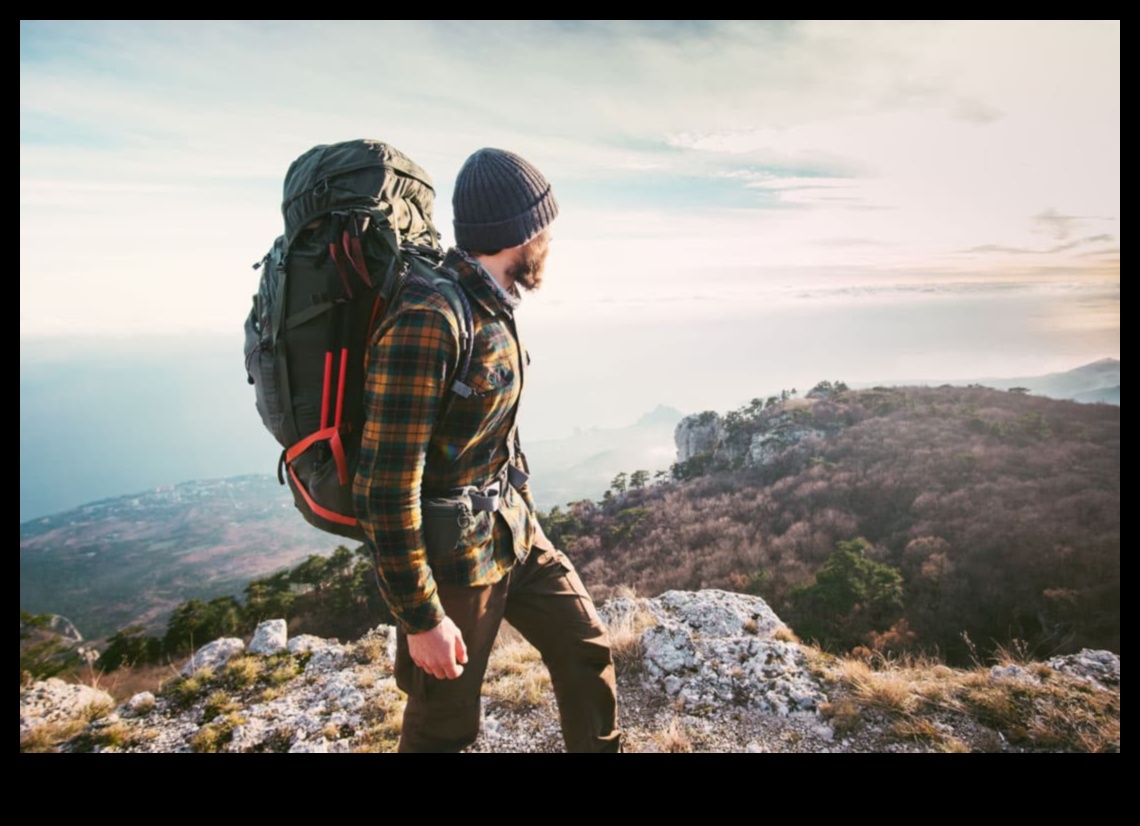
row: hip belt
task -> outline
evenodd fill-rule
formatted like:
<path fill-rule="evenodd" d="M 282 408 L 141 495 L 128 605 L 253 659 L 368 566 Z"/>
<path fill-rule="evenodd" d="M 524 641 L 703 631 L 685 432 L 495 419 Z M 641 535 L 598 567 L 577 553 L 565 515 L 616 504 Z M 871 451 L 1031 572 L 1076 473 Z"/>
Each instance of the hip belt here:
<path fill-rule="evenodd" d="M 429 555 L 452 550 L 457 547 L 461 535 L 474 525 L 474 513 L 496 513 L 502 506 L 505 488 L 508 483 L 517 490 L 523 486 L 529 477 L 526 472 L 509 463 L 484 486 L 466 486 L 455 488 L 442 495 L 424 496 L 421 503 L 425 544 Z"/>

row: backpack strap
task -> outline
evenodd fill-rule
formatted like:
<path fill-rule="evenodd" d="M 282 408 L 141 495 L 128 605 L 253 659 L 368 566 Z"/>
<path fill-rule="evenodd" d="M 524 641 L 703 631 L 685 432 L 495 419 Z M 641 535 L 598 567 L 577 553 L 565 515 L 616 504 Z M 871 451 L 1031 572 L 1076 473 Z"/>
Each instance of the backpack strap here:
<path fill-rule="evenodd" d="M 450 392 L 444 401 L 445 407 L 441 414 L 446 412 L 452 394 L 468 399 L 474 391 L 465 381 L 468 375 L 474 347 L 474 322 L 470 303 L 465 292 L 454 277 L 437 267 L 431 281 L 436 290 L 448 301 L 459 327 L 461 352 L 458 365 L 450 387 Z"/>

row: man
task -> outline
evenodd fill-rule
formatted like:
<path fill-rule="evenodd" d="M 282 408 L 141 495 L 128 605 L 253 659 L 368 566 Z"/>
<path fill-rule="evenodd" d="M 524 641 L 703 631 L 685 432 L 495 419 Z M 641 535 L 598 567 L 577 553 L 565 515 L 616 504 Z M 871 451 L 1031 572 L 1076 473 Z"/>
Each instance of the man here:
<path fill-rule="evenodd" d="M 432 287 L 414 281 L 405 288 L 399 309 L 379 330 L 370 351 L 366 390 L 367 418 L 354 490 L 357 514 L 371 541 L 383 591 L 398 626 L 396 681 L 408 696 L 399 751 L 458 751 L 476 740 L 481 716 L 480 690 L 490 649 L 504 617 L 540 651 L 552 677 L 567 751 L 617 751 L 616 690 L 608 636 L 572 564 L 546 538 L 536 518 L 515 421 L 528 360 L 514 325 L 521 292 L 539 286 L 558 208 L 551 185 L 534 166 L 511 152 L 484 148 L 467 159 L 458 176 L 453 197 L 456 244 L 444 262 L 455 273 L 472 309 L 474 349 L 466 384 L 457 394 L 448 385 L 461 352 L 458 323 L 446 300 Z"/>

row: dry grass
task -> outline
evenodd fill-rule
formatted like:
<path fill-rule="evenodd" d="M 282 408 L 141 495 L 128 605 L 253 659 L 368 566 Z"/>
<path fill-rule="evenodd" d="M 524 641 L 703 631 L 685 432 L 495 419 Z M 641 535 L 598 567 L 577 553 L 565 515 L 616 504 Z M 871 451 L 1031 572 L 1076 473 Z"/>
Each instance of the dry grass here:
<path fill-rule="evenodd" d="M 999 731 L 1012 743 L 1046 750 L 1093 752 L 1119 752 L 1120 746 L 1119 695 L 1094 688 L 1082 681 L 1051 672 L 1047 681 L 1007 679 L 990 681 L 989 685 L 978 685 L 976 681 L 962 690 L 962 702 L 977 719 Z"/>
<path fill-rule="evenodd" d="M 653 733 L 653 739 L 659 751 L 665 753 L 693 753 L 693 742 L 687 730 L 678 717 L 674 716 L 665 728 Z"/>
<path fill-rule="evenodd" d="M 221 752 L 232 740 L 234 729 L 246 721 L 235 712 L 227 715 L 216 721 L 203 726 L 199 730 L 190 740 L 190 747 L 194 753 L 212 753 Z"/>
<path fill-rule="evenodd" d="M 852 703 L 860 712 L 879 712 L 892 720 L 891 731 L 897 738 L 930 743 L 936 750 L 958 752 L 971 748 L 933 720 L 943 718 L 979 731 L 975 751 L 1002 751 L 1007 744 L 1038 750 L 1096 752 L 1119 752 L 1119 692 L 1107 691 L 1028 659 L 1029 651 L 1015 647 L 998 652 L 997 665 L 1018 665 L 1025 676 L 995 677 L 987 665 L 959 671 L 925 658 L 886 659 L 878 655 L 871 660 L 847 659 L 830 663 L 826 668 L 830 677 L 844 689 L 843 699 L 832 702 L 826 710 L 838 732 L 854 728 Z"/>
<path fill-rule="evenodd" d="M 202 714 L 202 721 L 208 722 L 220 717 L 236 712 L 240 709 L 240 705 L 223 690 L 218 689 L 212 692 L 207 699 Z"/>
<path fill-rule="evenodd" d="M 268 669 L 264 676 L 264 680 L 271 686 L 281 686 L 291 681 L 302 673 L 302 667 L 292 656 L 284 655 L 279 655 L 270 661 Z"/>
<path fill-rule="evenodd" d="M 489 658 L 484 687 L 487 696 L 510 708 L 522 711 L 542 706 L 552 698 L 550 679 L 538 651 L 525 640 L 515 629 L 504 623 L 497 638 Z"/>
<path fill-rule="evenodd" d="M 657 625 L 657 618 L 643 606 L 633 612 L 621 615 L 607 625 L 616 675 L 623 676 L 638 673 L 644 668 L 644 647 L 642 643 L 642 634 L 649 628 Z"/>
<path fill-rule="evenodd" d="M 164 685 L 162 689 L 162 695 L 170 700 L 178 708 L 186 708 L 203 698 L 204 692 L 208 690 L 214 677 L 213 671 L 208 668 L 202 668 L 190 675 L 176 679 Z"/>
<path fill-rule="evenodd" d="M 20 753 L 58 753 L 60 744 L 71 739 L 80 733 L 87 725 L 85 721 L 73 720 L 60 723 L 49 723 L 38 726 L 20 739 Z"/>
<path fill-rule="evenodd" d="M 382 664 L 387 661 L 386 642 L 381 638 L 374 636 L 370 636 L 361 639 L 352 645 L 351 654 L 357 663 L 364 665 L 371 665 Z"/>
<path fill-rule="evenodd" d="M 405 696 L 395 685 L 394 680 L 389 679 L 379 690 L 373 693 L 364 712 L 365 728 L 358 738 L 354 751 L 360 753 L 388 753 L 396 751 L 401 730 Z"/>
<path fill-rule="evenodd" d="M 615 587 L 610 595 L 610 599 L 622 599 L 637 600 L 639 596 L 635 588 L 627 584 L 620 584 Z"/>
<path fill-rule="evenodd" d="M 239 655 L 230 659 L 222 668 L 222 678 L 226 685 L 235 690 L 241 691 L 252 687 L 264 676 L 267 670 L 267 663 L 265 658 L 254 655 Z"/>
<path fill-rule="evenodd" d="M 772 638 L 776 640 L 788 643 L 801 644 L 801 641 L 795 633 L 790 628 L 785 625 L 781 625 L 772 631 Z"/>
<path fill-rule="evenodd" d="M 139 734 L 122 722 L 117 721 L 106 725 L 88 726 L 85 730 L 72 739 L 69 745 L 69 749 L 76 752 L 91 752 L 97 748 L 110 749 L 128 748 L 138 742 Z"/>
<path fill-rule="evenodd" d="M 80 682 L 100 688 L 113 696 L 118 703 L 124 703 L 137 693 L 148 691 L 157 694 L 161 692 L 162 688 L 178 671 L 172 671 L 172 666 L 168 664 L 148 664 L 122 668 L 109 673 L 94 672 L 99 676 L 93 681 L 89 677 Z"/>
<path fill-rule="evenodd" d="M 280 687 L 302 674 L 302 660 L 285 652 L 268 657 L 253 655 L 239 655 L 230 660 L 216 672 L 208 668 L 199 669 L 189 676 L 177 678 L 162 686 L 161 695 L 171 700 L 177 708 L 185 709 L 208 697 L 207 706 L 214 705 L 213 700 L 230 692 L 257 702 L 267 702 L 281 695 Z M 252 698 L 249 694 L 249 690 L 260 687 L 260 691 Z M 216 713 L 226 713 L 215 709 Z"/>
<path fill-rule="evenodd" d="M 944 737 L 935 743 L 934 742 L 935 750 L 941 753 L 972 753 L 974 750 L 965 742 L 958 738 L 951 735 Z"/>
<path fill-rule="evenodd" d="M 829 722 L 836 736 L 843 737 L 857 730 L 862 721 L 861 707 L 851 699 L 845 698 L 834 702 L 824 703 L 820 705 L 820 712 Z"/>
<path fill-rule="evenodd" d="M 80 710 L 77 717 L 67 720 L 41 724 L 20 739 L 20 753 L 51 753 L 58 752 L 61 745 L 77 737 L 87 729 L 90 724 L 105 717 L 115 710 L 114 701 L 94 701 L 89 703 Z M 95 683 L 83 682 L 95 688 L 100 687 L 96 678 Z"/>

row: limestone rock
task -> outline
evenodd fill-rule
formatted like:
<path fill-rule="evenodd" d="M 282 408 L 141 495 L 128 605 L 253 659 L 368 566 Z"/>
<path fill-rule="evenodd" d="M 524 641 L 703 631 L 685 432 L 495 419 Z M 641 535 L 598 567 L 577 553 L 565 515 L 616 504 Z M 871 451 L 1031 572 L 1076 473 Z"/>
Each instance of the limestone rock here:
<path fill-rule="evenodd" d="M 1048 665 L 1056 670 L 1090 681 L 1106 688 L 1120 686 L 1120 657 L 1110 651 L 1100 650 L 1082 649 L 1079 653 L 1055 657 L 1048 661 Z"/>
<path fill-rule="evenodd" d="M 674 432 L 674 439 L 677 450 L 677 462 L 684 462 L 701 455 L 712 455 L 724 438 L 724 426 L 722 418 L 714 411 L 705 411 L 704 413 L 687 416 L 678 423 Z"/>
<path fill-rule="evenodd" d="M 716 590 L 706 590 L 698 593 L 671 591 L 646 603 L 659 622 L 642 633 L 646 669 L 651 678 L 659 682 L 666 694 L 680 701 L 686 708 L 717 707 L 727 704 L 750 706 L 766 712 L 785 716 L 792 713 L 814 711 L 828 697 L 806 667 L 806 658 L 797 644 L 775 639 L 773 634 L 784 625 L 761 598 Z"/>
<path fill-rule="evenodd" d="M 287 628 L 285 619 L 264 620 L 258 624 L 249 646 L 249 651 L 254 654 L 267 655 L 275 654 L 286 649 L 287 643 Z"/>
<path fill-rule="evenodd" d="M 157 700 L 154 694 L 148 690 L 134 694 L 126 703 L 124 708 L 127 713 L 134 716 L 141 716 L 149 713 L 155 708 Z"/>
<path fill-rule="evenodd" d="M 234 656 L 244 650 L 244 642 L 238 638 L 221 638 L 205 645 L 195 653 L 193 657 L 186 663 L 181 672 L 182 676 L 188 676 L 203 668 L 217 669 Z"/>
<path fill-rule="evenodd" d="M 114 699 L 103 690 L 80 684 L 69 684 L 57 678 L 50 678 L 44 681 L 37 682 L 27 689 L 21 689 L 20 700 L 20 735 L 22 739 L 37 728 L 46 724 L 58 724 L 88 718 L 97 710 L 104 709 L 109 713 L 114 707 Z"/>

